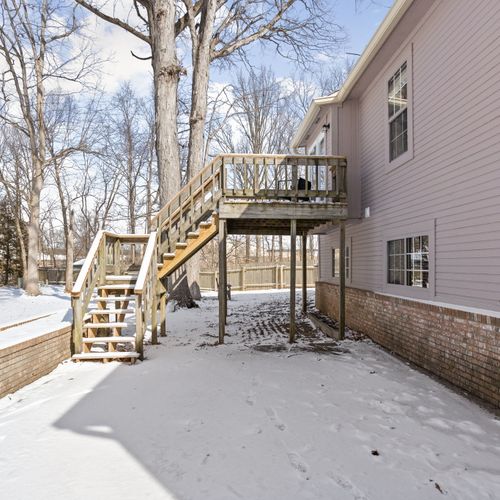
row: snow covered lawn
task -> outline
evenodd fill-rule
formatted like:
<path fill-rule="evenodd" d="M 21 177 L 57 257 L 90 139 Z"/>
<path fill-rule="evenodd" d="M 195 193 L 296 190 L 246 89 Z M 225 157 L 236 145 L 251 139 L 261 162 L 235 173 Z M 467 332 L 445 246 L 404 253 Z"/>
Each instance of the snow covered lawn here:
<path fill-rule="evenodd" d="M 169 314 L 169 337 L 158 346 L 146 346 L 147 360 L 132 366 L 116 364 L 65 364 L 46 377 L 0 401 L 0 482 L 2 499 L 234 499 L 263 500 L 317 499 L 422 500 L 438 498 L 482 500 L 500 497 L 500 421 L 470 401 L 384 352 L 370 342 L 348 340 L 339 345 L 316 334 L 307 321 L 300 325 L 301 341 L 291 348 L 286 344 L 287 292 L 282 293 L 236 294 L 230 303 L 227 345 L 214 347 L 217 334 L 217 299 L 205 298 L 199 310 L 184 310 Z"/>
<path fill-rule="evenodd" d="M 41 295 L 35 297 L 26 295 L 23 290 L 15 287 L 0 287 L 0 330 L 11 324 L 21 322 L 38 317 L 48 315 L 65 310 L 71 307 L 70 296 L 64 293 L 64 287 L 56 285 L 47 285 L 41 287 Z"/>

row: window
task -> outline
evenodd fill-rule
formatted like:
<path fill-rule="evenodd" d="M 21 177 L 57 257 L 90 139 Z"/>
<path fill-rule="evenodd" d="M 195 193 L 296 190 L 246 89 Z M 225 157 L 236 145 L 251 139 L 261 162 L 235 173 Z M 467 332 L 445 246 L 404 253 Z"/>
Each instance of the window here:
<path fill-rule="evenodd" d="M 406 61 L 390 79 L 388 83 L 388 107 L 389 129 L 389 161 L 392 161 L 408 151 L 408 66 Z"/>
<path fill-rule="evenodd" d="M 339 277 L 340 275 L 340 249 L 338 248 L 333 248 L 332 251 L 332 277 Z"/>
<path fill-rule="evenodd" d="M 389 284 L 403 285 L 422 288 L 429 288 L 429 238 L 426 234 L 425 236 L 418 236 L 388 241 L 388 274 L 387 278 Z"/>
<path fill-rule="evenodd" d="M 345 276 L 347 281 L 351 280 L 350 279 L 350 269 L 351 265 L 350 252 L 350 248 L 351 247 L 347 246 L 345 248 Z"/>
<path fill-rule="evenodd" d="M 332 248 L 332 277 L 336 278 L 340 277 L 340 248 Z M 350 251 L 350 247 L 346 245 L 345 250 L 345 277 L 346 281 L 350 281 L 350 270 L 351 264 Z"/>

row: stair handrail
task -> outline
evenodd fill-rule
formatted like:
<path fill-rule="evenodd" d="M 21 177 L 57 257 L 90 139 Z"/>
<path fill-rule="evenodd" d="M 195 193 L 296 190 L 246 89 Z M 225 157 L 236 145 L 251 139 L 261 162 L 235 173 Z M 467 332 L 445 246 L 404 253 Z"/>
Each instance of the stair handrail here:
<path fill-rule="evenodd" d="M 158 305 L 157 296 L 157 274 L 158 270 L 157 245 L 157 231 L 152 231 L 149 236 L 142 262 L 134 289 L 135 299 L 136 332 L 135 343 L 136 350 L 140 355 L 141 360 L 143 357 L 143 352 L 144 336 L 147 325 L 148 308 L 150 310 L 150 315 L 152 326 L 152 343 L 157 343 L 157 326 L 156 317 Z"/>
<path fill-rule="evenodd" d="M 151 271 L 151 267 L 153 267 L 153 258 L 155 256 L 156 244 L 156 236 L 158 232 L 154 231 L 149 234 L 148 240 L 137 279 L 134 289 L 134 294 L 142 294 L 148 277 Z M 156 266 L 156 261 L 154 263 Z"/>
<path fill-rule="evenodd" d="M 81 294 L 83 286 L 90 271 L 91 266 L 98 253 L 101 243 L 107 233 L 103 230 L 99 230 L 96 235 L 94 239 L 90 249 L 85 259 L 84 263 L 72 288 L 71 293 L 72 297 L 79 297 Z"/>
<path fill-rule="evenodd" d="M 219 155 L 214 158 L 204 167 L 184 186 L 162 207 L 160 209 L 157 214 L 152 217 L 151 222 L 151 227 L 159 229 L 168 218 L 164 220 L 161 220 L 162 216 L 166 214 L 171 206 L 178 200 L 180 207 L 183 202 L 182 196 L 188 193 L 196 181 L 203 177 L 203 175 L 210 171 L 217 162 L 222 160 L 223 155 Z M 214 174 L 218 173 L 214 170 Z"/>

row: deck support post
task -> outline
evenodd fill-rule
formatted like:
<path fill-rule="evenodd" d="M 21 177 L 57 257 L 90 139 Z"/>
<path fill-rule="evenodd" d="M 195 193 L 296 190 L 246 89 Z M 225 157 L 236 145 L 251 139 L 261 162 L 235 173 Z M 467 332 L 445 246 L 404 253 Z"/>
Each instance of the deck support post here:
<path fill-rule="evenodd" d="M 296 320 L 295 316 L 296 296 L 295 294 L 296 290 L 296 237 L 297 221 L 294 219 L 290 221 L 290 234 L 291 238 L 290 251 L 290 318 L 289 341 L 291 343 L 295 342 L 296 330 Z"/>
<path fill-rule="evenodd" d="M 345 306 L 345 283 L 346 279 L 345 272 L 345 221 L 341 219 L 339 229 L 339 242 L 340 250 L 339 248 L 340 257 L 339 268 L 340 266 L 339 287 L 339 340 L 343 340 L 345 336 L 345 313 L 346 315 Z"/>
<path fill-rule="evenodd" d="M 227 264 L 226 247 L 227 221 L 224 219 L 219 219 L 219 287 L 218 291 L 219 307 L 219 345 L 224 343 L 225 330 L 227 311 Z"/>
<path fill-rule="evenodd" d="M 303 233 L 302 236 L 302 313 L 305 315 L 307 312 L 307 233 Z"/>
<path fill-rule="evenodd" d="M 167 280 L 163 279 L 158 280 L 159 300 L 159 313 L 160 333 L 160 337 L 166 337 L 167 335 L 166 315 L 167 295 L 166 281 Z"/>

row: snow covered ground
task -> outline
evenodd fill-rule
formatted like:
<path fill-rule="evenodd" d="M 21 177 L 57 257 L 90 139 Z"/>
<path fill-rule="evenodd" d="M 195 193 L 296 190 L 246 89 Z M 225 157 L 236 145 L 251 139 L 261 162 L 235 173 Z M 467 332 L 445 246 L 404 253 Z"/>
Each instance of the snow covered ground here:
<path fill-rule="evenodd" d="M 356 500 L 496 499 L 500 498 L 500 421 L 487 411 L 395 358 L 368 341 L 348 340 L 338 345 L 316 333 L 307 321 L 300 324 L 301 340 L 291 348 L 286 344 L 287 292 L 282 293 L 236 294 L 229 304 L 229 336 L 224 346 L 216 346 L 218 301 L 212 296 L 203 301 L 199 310 L 181 310 L 169 315 L 169 336 L 158 346 L 146 346 L 147 360 L 132 366 L 116 364 L 63 364 L 46 377 L 0 401 L 0 497 L 8 499 L 241 499 L 258 500 L 303 499 Z"/>
<path fill-rule="evenodd" d="M 45 316 L 62 310 L 66 310 L 71 307 L 70 296 L 64 293 L 64 287 L 56 285 L 47 285 L 41 287 L 41 295 L 35 297 L 26 295 L 23 290 L 15 287 L 0 287 L 0 330 L 9 325 L 41 316 Z"/>

